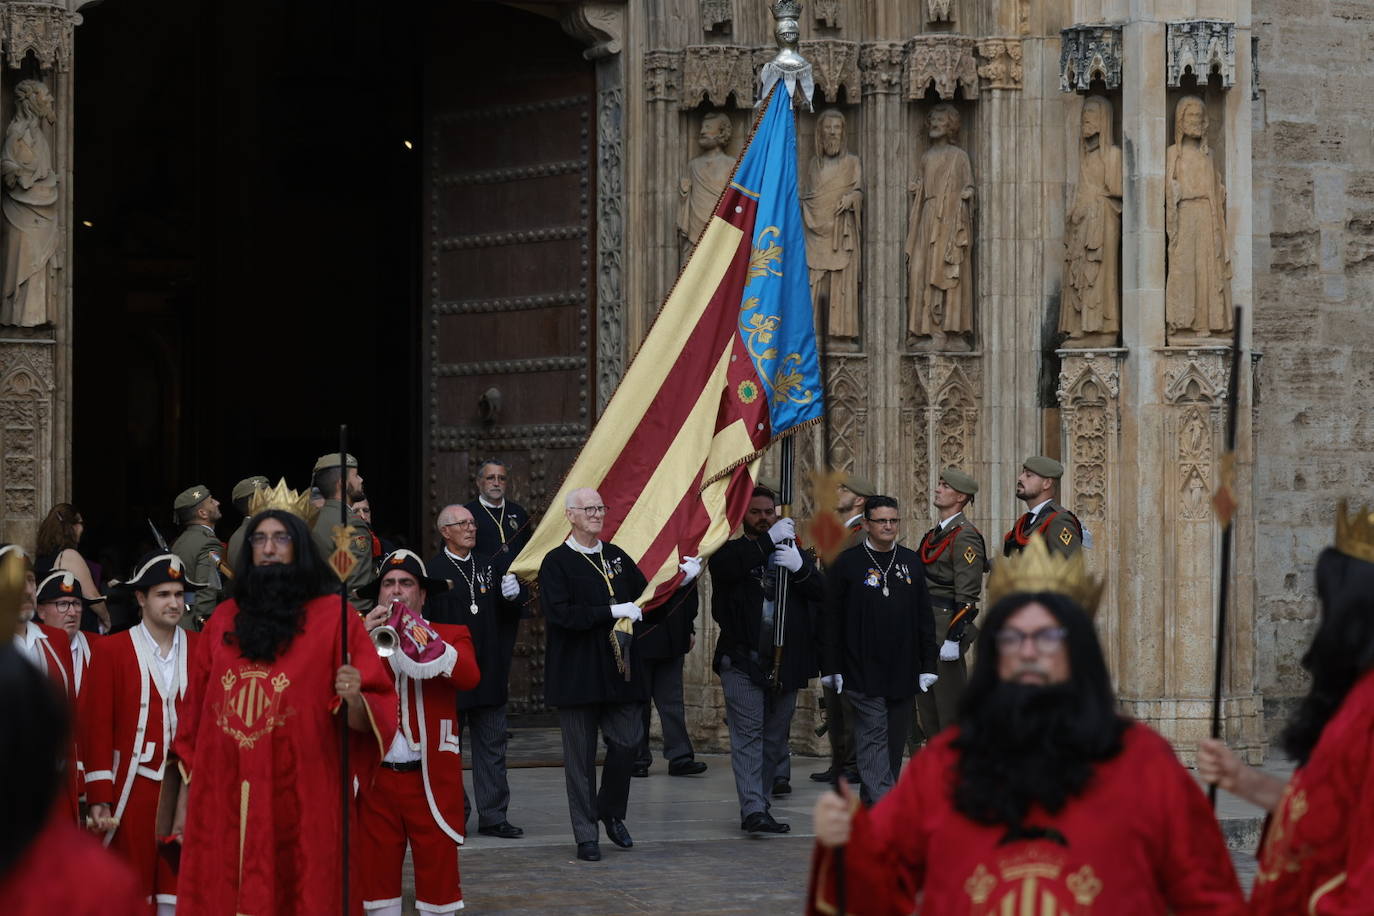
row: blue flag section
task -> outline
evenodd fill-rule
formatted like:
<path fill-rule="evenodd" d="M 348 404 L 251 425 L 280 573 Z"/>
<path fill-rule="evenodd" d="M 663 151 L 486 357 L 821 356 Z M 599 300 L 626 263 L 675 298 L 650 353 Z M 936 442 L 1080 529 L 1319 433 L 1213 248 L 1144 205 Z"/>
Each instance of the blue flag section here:
<path fill-rule="evenodd" d="M 823 416 L 824 405 L 804 234 L 797 182 L 797 143 L 794 111 L 786 91 L 777 85 L 732 183 L 733 188 L 757 201 L 748 278 L 741 297 L 738 333 L 753 362 L 767 402 L 772 436 L 778 436 Z"/>

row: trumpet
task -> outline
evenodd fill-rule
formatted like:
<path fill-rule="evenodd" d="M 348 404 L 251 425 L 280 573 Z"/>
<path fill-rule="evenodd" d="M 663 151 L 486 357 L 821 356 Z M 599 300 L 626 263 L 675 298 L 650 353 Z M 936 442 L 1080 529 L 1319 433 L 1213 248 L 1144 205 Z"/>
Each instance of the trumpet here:
<path fill-rule="evenodd" d="M 399 641 L 397 632 L 392 626 L 383 624 L 372 630 L 370 635 L 378 656 L 386 659 L 395 653 Z"/>

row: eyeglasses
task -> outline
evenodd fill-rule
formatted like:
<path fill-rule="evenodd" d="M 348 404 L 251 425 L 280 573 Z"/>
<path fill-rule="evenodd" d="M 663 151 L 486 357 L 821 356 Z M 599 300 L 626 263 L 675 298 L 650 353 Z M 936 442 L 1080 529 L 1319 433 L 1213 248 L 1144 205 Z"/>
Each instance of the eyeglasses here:
<path fill-rule="evenodd" d="M 590 516 L 603 515 L 607 512 L 607 507 L 603 505 L 596 505 L 598 506 L 570 507 L 574 510 L 581 511 Z"/>
<path fill-rule="evenodd" d="M 448 527 L 471 528 L 475 528 L 477 523 L 471 519 L 455 522 L 445 523 L 439 526 L 441 530 Z"/>
<path fill-rule="evenodd" d="M 871 524 L 878 525 L 897 525 L 901 522 L 901 518 L 880 519 L 870 518 L 866 520 Z"/>
<path fill-rule="evenodd" d="M 293 540 L 292 535 L 288 532 L 274 532 L 270 534 L 260 532 L 256 532 L 249 537 L 249 541 L 251 545 L 259 547 L 264 546 L 270 540 L 275 546 L 282 547 L 291 544 Z"/>
<path fill-rule="evenodd" d="M 82 609 L 82 601 L 74 599 L 63 599 L 51 603 L 57 610 L 64 613 L 78 611 Z"/>
<path fill-rule="evenodd" d="M 1013 628 L 1003 628 L 994 636 L 994 642 L 1000 654 L 1011 655 L 1019 652 L 1026 638 L 1033 640 L 1036 650 L 1042 654 L 1052 654 L 1062 647 L 1067 635 L 1066 629 L 1062 627 L 1046 627 L 1028 634 Z"/>

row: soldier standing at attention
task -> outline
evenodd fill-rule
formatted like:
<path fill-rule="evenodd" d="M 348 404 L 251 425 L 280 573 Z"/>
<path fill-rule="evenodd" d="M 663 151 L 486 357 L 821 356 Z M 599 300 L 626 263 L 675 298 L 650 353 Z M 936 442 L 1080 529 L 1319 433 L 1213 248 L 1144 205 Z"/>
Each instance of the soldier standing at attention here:
<path fill-rule="evenodd" d="M 971 623 L 977 615 L 983 575 L 987 567 L 985 540 L 962 512 L 974 499 L 978 486 L 971 476 L 955 468 L 946 468 L 934 492 L 933 503 L 939 514 L 939 522 L 922 539 L 918 550 L 923 566 L 935 623 L 936 638 L 941 641 L 937 673 L 939 677 L 930 692 L 917 695 L 918 720 L 912 743 L 923 744 L 956 720 L 958 704 L 967 676 L 964 654 L 976 638 L 978 628 Z"/>
<path fill-rule="evenodd" d="M 221 517 L 220 504 L 205 485 L 199 484 L 182 491 L 174 501 L 175 522 L 184 529 L 171 546 L 171 552 L 178 556 L 190 580 L 206 584 L 196 590 L 179 624 L 184 629 L 199 631 L 216 606 L 226 595 L 220 568 L 226 546 L 218 539 L 213 526 Z"/>
<path fill-rule="evenodd" d="M 317 547 L 326 564 L 336 548 L 333 537 L 333 528 L 339 525 L 344 505 L 348 505 L 347 524 L 353 528 L 348 547 L 357 561 L 347 580 L 348 599 L 357 610 L 365 614 L 374 606 L 374 599 L 361 596 L 358 590 L 376 580 L 376 570 L 372 560 L 372 532 L 368 523 L 350 508 L 354 502 L 364 499 L 363 478 L 359 472 L 357 458 L 349 453 L 342 462 L 338 452 L 320 456 L 314 465 L 312 485 L 326 498 L 314 523 L 313 532 Z M 342 464 L 347 466 L 347 480 L 341 472 Z"/>
<path fill-rule="evenodd" d="M 1004 557 L 1022 551 L 1034 533 L 1040 533 L 1051 551 L 1066 556 L 1079 552 L 1083 544 L 1083 529 L 1076 516 L 1055 501 L 1058 484 L 1064 469 L 1060 462 L 1044 456 L 1033 456 L 1026 459 L 1016 484 L 1016 498 L 1026 503 L 1028 510 L 1005 536 L 1003 548 Z"/>
<path fill-rule="evenodd" d="M 270 488 L 270 482 L 265 476 L 255 475 L 239 481 L 233 488 L 231 495 L 232 504 L 243 516 L 242 522 L 228 540 L 228 561 L 231 566 L 236 563 L 243 544 L 243 539 L 251 517 L 248 511 L 249 504 L 255 492 L 260 488 Z"/>

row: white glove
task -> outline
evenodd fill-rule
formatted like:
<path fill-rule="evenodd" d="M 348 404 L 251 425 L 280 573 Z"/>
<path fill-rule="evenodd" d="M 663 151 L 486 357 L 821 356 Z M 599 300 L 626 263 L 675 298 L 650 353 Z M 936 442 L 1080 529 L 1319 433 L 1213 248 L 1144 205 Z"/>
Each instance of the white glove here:
<path fill-rule="evenodd" d="M 802 565 L 802 556 L 795 544 L 783 544 L 776 547 L 774 557 L 777 564 L 794 573 L 799 571 Z"/>
<path fill-rule="evenodd" d="M 786 540 L 795 539 L 795 524 L 793 519 L 789 517 L 784 517 L 775 522 L 769 529 L 768 534 L 775 545 Z"/>
<path fill-rule="evenodd" d="M 680 571 L 685 575 L 682 584 L 684 587 L 700 575 L 702 565 L 700 557 L 692 556 L 690 557 L 683 557 L 679 567 Z"/>
<path fill-rule="evenodd" d="M 954 662 L 960 657 L 960 643 L 948 639 L 943 642 L 939 652 L 939 660 L 945 662 Z"/>
<path fill-rule="evenodd" d="M 931 673 L 921 673 L 918 678 L 919 684 L 919 688 L 922 693 L 928 692 L 931 686 L 938 681 L 938 675 Z"/>
<path fill-rule="evenodd" d="M 611 611 L 613 618 L 622 619 L 628 619 L 636 622 L 642 620 L 642 610 L 635 604 L 630 602 L 611 605 Z"/>
<path fill-rule="evenodd" d="M 501 591 L 502 597 L 509 601 L 514 599 L 518 596 L 520 589 L 520 585 L 517 578 L 514 574 L 508 573 L 502 576 L 501 583 Z"/>
<path fill-rule="evenodd" d="M 822 686 L 832 689 L 837 693 L 843 693 L 843 678 L 841 673 L 821 677 Z"/>

